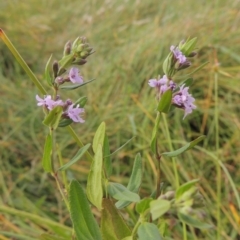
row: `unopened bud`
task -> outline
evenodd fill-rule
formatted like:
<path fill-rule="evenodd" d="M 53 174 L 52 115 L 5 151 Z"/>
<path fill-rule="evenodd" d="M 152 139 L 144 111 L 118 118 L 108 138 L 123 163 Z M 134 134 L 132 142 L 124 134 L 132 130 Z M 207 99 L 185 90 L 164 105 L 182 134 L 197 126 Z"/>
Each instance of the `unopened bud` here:
<path fill-rule="evenodd" d="M 86 50 L 88 53 L 92 53 L 90 52 L 94 49 L 91 47 L 87 47 Z"/>
<path fill-rule="evenodd" d="M 79 44 L 77 47 L 76 52 L 80 53 L 81 52 L 84 50 L 84 44 Z"/>
<path fill-rule="evenodd" d="M 57 61 L 54 61 L 52 67 L 53 72 L 54 76 L 55 79 L 58 75 L 59 65 Z"/>
<path fill-rule="evenodd" d="M 191 52 L 188 56 L 189 57 L 193 57 L 197 55 L 197 52 L 193 52 L 195 51 Z"/>
<path fill-rule="evenodd" d="M 168 200 L 172 200 L 173 199 L 175 195 L 175 191 L 169 191 L 165 193 L 165 195 Z"/>
<path fill-rule="evenodd" d="M 81 43 L 85 44 L 87 40 L 86 37 L 81 37 L 78 39 L 82 42 Z"/>
<path fill-rule="evenodd" d="M 80 53 L 80 55 L 84 60 L 87 56 L 88 58 L 89 53 L 86 51 L 84 51 Z"/>
<path fill-rule="evenodd" d="M 69 99 L 67 99 L 65 103 L 67 105 L 71 105 L 72 103 L 73 102 Z"/>
<path fill-rule="evenodd" d="M 88 62 L 87 61 L 87 60 L 80 58 L 76 59 L 76 60 L 72 62 L 72 64 L 79 65 L 83 65 Z"/>
<path fill-rule="evenodd" d="M 190 65 L 191 67 L 191 63 L 188 61 L 185 62 L 181 64 L 181 62 L 180 64 L 178 60 L 175 64 L 175 69 L 179 71 L 180 70 L 188 68 Z"/>
<path fill-rule="evenodd" d="M 59 77 L 55 78 L 55 83 L 59 84 L 60 85 L 64 83 L 65 81 L 63 77 Z"/>
<path fill-rule="evenodd" d="M 65 45 L 63 55 L 66 56 L 70 54 L 71 52 L 71 43 L 69 40 Z"/>

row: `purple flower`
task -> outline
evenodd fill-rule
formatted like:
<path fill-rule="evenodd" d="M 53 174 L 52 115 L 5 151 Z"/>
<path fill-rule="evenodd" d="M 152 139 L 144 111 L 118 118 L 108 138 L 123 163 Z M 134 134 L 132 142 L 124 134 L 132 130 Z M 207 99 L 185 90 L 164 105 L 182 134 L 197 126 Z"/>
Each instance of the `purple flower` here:
<path fill-rule="evenodd" d="M 184 64 L 187 60 L 186 56 L 184 55 L 183 54 L 179 49 L 179 48 L 172 45 L 170 48 L 170 49 L 174 56 L 179 62 L 180 64 Z"/>
<path fill-rule="evenodd" d="M 165 92 L 168 88 L 167 82 L 168 84 L 168 79 L 166 75 L 164 75 L 161 79 L 157 80 L 158 79 L 150 79 L 148 83 L 150 87 L 156 88 L 159 92 L 161 94 Z"/>
<path fill-rule="evenodd" d="M 188 114 L 192 113 L 193 109 L 196 109 L 196 106 L 193 104 L 195 100 L 192 96 L 192 95 L 188 93 L 188 91 L 189 87 L 184 87 L 184 85 L 183 84 L 180 88 L 180 89 L 174 96 L 172 100 L 174 105 L 175 104 L 178 107 L 183 108 L 185 112 L 185 114 L 183 118 L 184 119 Z"/>
<path fill-rule="evenodd" d="M 52 100 L 51 95 L 48 95 L 44 96 L 43 100 L 42 98 L 40 98 L 37 94 L 36 96 L 36 100 L 38 101 L 37 105 L 39 106 L 43 106 L 47 107 L 50 111 L 51 110 L 55 107 L 58 106 L 63 106 L 63 102 L 62 100 L 58 100 L 56 101 Z"/>
<path fill-rule="evenodd" d="M 73 104 L 69 106 L 66 112 L 65 112 L 67 116 L 71 119 L 73 120 L 71 121 L 83 123 L 86 122 L 81 118 L 82 114 L 83 112 L 84 114 L 84 110 L 83 108 L 79 108 L 79 106 L 78 104 L 75 108 L 74 105 L 75 104 Z"/>
<path fill-rule="evenodd" d="M 77 68 L 74 67 L 70 69 L 69 74 L 69 78 L 72 83 L 81 83 L 79 84 L 83 83 L 83 79 L 82 76 L 79 75 L 79 71 L 78 68 Z"/>

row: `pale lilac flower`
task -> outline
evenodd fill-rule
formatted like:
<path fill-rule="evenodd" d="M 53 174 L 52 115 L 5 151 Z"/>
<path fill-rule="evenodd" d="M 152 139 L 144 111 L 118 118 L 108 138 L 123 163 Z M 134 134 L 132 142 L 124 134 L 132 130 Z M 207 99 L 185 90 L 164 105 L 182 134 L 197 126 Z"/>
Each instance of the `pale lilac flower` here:
<path fill-rule="evenodd" d="M 178 60 L 180 64 L 184 64 L 187 60 L 186 56 L 179 50 L 179 48 L 172 45 L 170 48 L 171 51 L 176 59 Z"/>
<path fill-rule="evenodd" d="M 55 107 L 60 105 L 61 106 L 63 105 L 63 101 L 62 100 L 58 100 L 56 101 L 52 100 L 52 99 L 51 95 L 48 95 L 44 96 L 43 100 L 42 98 L 40 98 L 37 94 L 36 96 L 36 100 L 38 101 L 37 105 L 40 106 L 44 106 L 48 108 L 50 110 L 51 110 Z"/>
<path fill-rule="evenodd" d="M 84 110 L 83 108 L 79 108 L 79 106 L 78 104 L 75 108 L 73 103 L 72 105 L 70 105 L 66 112 L 65 112 L 67 116 L 71 119 L 73 120 L 71 121 L 83 123 L 86 122 L 81 118 L 82 114 L 83 112 L 84 114 Z"/>
<path fill-rule="evenodd" d="M 81 83 L 79 84 L 83 83 L 83 79 L 82 76 L 79 75 L 79 71 L 78 68 L 77 68 L 74 67 L 70 69 L 69 74 L 69 78 L 72 83 Z"/>
<path fill-rule="evenodd" d="M 150 79 L 148 83 L 150 87 L 156 88 L 159 92 L 161 94 L 165 92 L 168 88 L 167 82 L 168 84 L 168 79 L 166 75 L 164 75 L 161 79 L 157 80 L 158 79 Z"/>
<path fill-rule="evenodd" d="M 174 96 L 172 100 L 173 102 L 173 104 L 177 105 L 177 107 L 183 108 L 185 112 L 185 114 L 183 118 L 185 118 L 188 114 L 192 113 L 193 109 L 196 109 L 196 106 L 193 104 L 195 100 L 192 96 L 192 95 L 188 93 L 188 91 L 189 87 L 184 87 L 184 85 L 182 85 L 179 90 Z"/>

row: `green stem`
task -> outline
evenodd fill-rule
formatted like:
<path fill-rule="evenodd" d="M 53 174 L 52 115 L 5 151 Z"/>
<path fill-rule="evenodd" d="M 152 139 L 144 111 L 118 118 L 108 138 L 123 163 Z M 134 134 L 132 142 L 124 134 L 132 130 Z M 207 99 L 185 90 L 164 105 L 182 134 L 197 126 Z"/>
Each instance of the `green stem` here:
<path fill-rule="evenodd" d="M 165 114 L 163 114 L 163 118 L 164 124 L 166 130 L 167 140 L 169 145 L 170 151 L 173 151 L 172 141 L 170 135 L 169 129 L 167 121 Z M 176 159 L 174 158 L 172 158 L 173 167 L 174 171 L 175 179 L 175 187 L 178 188 L 179 188 L 180 184 L 179 182 L 179 178 L 177 168 Z M 183 221 L 182 223 L 183 227 L 183 239 L 186 240 L 187 240 L 187 232 L 186 225 Z"/>
<path fill-rule="evenodd" d="M 68 186 L 66 174 L 66 171 L 62 171 L 62 178 L 65 190 L 68 192 Z M 63 161 L 61 153 L 61 151 L 58 145 L 57 146 L 57 153 L 60 165 L 60 167 L 63 166 Z"/>
<path fill-rule="evenodd" d="M 164 125 L 166 132 L 168 144 L 171 152 L 172 150 L 173 152 L 173 148 L 171 139 L 168 125 L 167 120 L 165 114 L 163 114 L 163 119 Z M 176 159 L 174 158 L 172 158 L 173 167 L 174 171 L 175 179 L 175 187 L 178 188 L 179 186 L 179 178 L 177 168 Z"/>
<path fill-rule="evenodd" d="M 156 199 L 160 196 L 160 192 L 161 176 L 161 155 L 157 154 L 156 158 L 157 162 L 157 180 L 156 195 Z"/>
<path fill-rule="evenodd" d="M 69 203 L 66 197 L 66 193 L 65 195 L 63 188 L 61 186 L 60 182 L 58 178 L 57 172 L 51 175 L 54 177 L 58 188 L 63 200 L 64 200 L 66 206 L 69 212 L 70 212 L 70 208 Z"/>
<path fill-rule="evenodd" d="M 215 137 L 216 145 L 215 144 L 216 151 L 216 155 L 218 159 L 219 141 L 219 125 L 218 118 L 219 120 L 218 101 L 218 74 L 219 73 L 215 72 L 214 77 L 214 91 L 215 109 L 214 113 L 215 131 Z M 218 164 L 216 164 L 217 178 L 217 228 L 217 239 L 220 239 L 221 237 L 221 186 L 221 178 L 222 180 L 221 173 L 221 166 Z"/>
<path fill-rule="evenodd" d="M 159 153 L 157 137 L 161 114 L 160 112 L 157 112 L 157 116 L 156 118 L 154 127 L 152 137 L 152 141 L 151 146 L 153 151 L 154 151 L 157 164 L 157 173 L 156 190 L 156 197 L 157 199 L 160 195 L 160 191 L 161 175 L 161 167 L 160 169 L 161 155 Z"/>

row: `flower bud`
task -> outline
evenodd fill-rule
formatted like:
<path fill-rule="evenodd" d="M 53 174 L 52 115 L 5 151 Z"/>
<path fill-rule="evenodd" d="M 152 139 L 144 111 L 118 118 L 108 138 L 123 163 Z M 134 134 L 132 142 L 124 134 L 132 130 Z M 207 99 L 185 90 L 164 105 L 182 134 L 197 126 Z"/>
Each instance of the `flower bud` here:
<path fill-rule="evenodd" d="M 71 42 L 69 41 L 65 44 L 64 49 L 63 55 L 66 56 L 70 54 L 71 52 Z"/>
<path fill-rule="evenodd" d="M 60 77 L 55 78 L 55 83 L 59 84 L 60 85 L 64 83 L 65 82 L 64 78 L 60 76 Z"/>
<path fill-rule="evenodd" d="M 89 56 L 89 53 L 86 51 L 84 51 L 80 53 L 80 56 L 84 59 Z"/>
<path fill-rule="evenodd" d="M 76 60 L 72 62 L 72 64 L 79 65 L 83 65 L 88 62 L 87 61 L 87 60 L 81 58 L 77 58 Z"/>
<path fill-rule="evenodd" d="M 84 44 L 79 44 L 77 47 L 76 51 L 77 53 L 81 53 L 84 49 Z"/>
<path fill-rule="evenodd" d="M 191 63 L 188 61 L 183 62 L 185 63 L 179 63 L 179 62 L 178 60 L 175 64 L 175 66 L 174 66 L 177 71 L 188 68 L 190 65 L 191 67 Z"/>
<path fill-rule="evenodd" d="M 168 200 L 172 200 L 175 196 L 175 191 L 169 191 L 165 193 L 165 195 Z"/>
<path fill-rule="evenodd" d="M 59 65 L 57 61 L 54 61 L 52 67 L 53 72 L 54 76 L 55 79 L 58 75 Z"/>
<path fill-rule="evenodd" d="M 187 56 L 189 57 L 193 57 L 197 55 L 197 52 L 194 51 L 192 52 Z"/>

